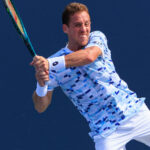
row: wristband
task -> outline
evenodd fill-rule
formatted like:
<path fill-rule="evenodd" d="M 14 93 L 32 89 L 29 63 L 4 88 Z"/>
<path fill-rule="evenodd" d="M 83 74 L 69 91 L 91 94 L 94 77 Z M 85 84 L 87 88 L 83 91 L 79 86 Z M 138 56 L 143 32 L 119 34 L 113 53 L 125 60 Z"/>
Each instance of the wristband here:
<path fill-rule="evenodd" d="M 49 71 L 54 73 L 58 73 L 64 71 L 66 69 L 65 64 L 65 57 L 64 56 L 60 56 L 58 57 L 48 58 L 49 66 Z"/>
<path fill-rule="evenodd" d="M 48 88 L 48 85 L 43 86 L 43 87 L 39 85 L 38 81 L 37 83 L 36 94 L 41 97 L 44 97 L 47 93 L 48 89 L 47 91 Z"/>

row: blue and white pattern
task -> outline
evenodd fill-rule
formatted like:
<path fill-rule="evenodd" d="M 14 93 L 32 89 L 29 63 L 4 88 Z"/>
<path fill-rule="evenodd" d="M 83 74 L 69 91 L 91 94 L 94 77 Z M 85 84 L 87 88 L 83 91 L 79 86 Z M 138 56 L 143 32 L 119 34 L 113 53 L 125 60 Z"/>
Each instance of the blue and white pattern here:
<path fill-rule="evenodd" d="M 119 76 L 116 72 L 114 65 L 111 58 L 111 53 L 107 45 L 107 40 L 104 34 L 99 31 L 95 31 L 90 34 L 89 41 L 86 47 L 94 46 L 98 46 L 102 51 L 102 55 L 97 58 L 93 63 L 80 67 L 74 67 L 66 69 L 61 70 L 54 70 L 55 66 L 60 62 L 54 63 L 53 70 L 50 70 L 50 79 L 51 81 L 48 87 L 48 90 L 53 90 L 55 87 L 60 86 L 64 92 L 73 103 L 82 115 L 85 117 L 89 124 L 91 131 L 89 134 L 92 137 L 98 135 L 102 135 L 100 136 L 106 137 L 112 133 L 122 122 L 128 119 L 136 113 L 144 102 L 145 98 L 137 98 L 137 94 L 130 90 L 127 85 Z M 66 47 L 65 47 L 49 58 L 60 57 L 58 56 L 66 55 L 73 52 Z"/>

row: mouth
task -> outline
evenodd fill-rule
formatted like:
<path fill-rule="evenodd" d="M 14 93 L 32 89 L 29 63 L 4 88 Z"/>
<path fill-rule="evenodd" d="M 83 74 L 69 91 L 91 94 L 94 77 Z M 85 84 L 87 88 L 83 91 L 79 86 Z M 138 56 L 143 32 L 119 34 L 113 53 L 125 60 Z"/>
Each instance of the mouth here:
<path fill-rule="evenodd" d="M 87 35 L 80 35 L 80 37 L 87 37 Z"/>
<path fill-rule="evenodd" d="M 87 39 L 88 37 L 88 35 L 87 35 L 83 34 L 85 35 L 80 35 L 80 38 L 83 39 Z"/>

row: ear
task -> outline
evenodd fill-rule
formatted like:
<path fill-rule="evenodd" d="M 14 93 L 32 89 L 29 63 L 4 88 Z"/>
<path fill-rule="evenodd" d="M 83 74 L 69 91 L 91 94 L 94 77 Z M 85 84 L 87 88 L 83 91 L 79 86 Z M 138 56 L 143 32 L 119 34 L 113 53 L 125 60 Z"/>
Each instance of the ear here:
<path fill-rule="evenodd" d="M 62 29 L 63 27 L 63 32 L 67 34 L 68 32 L 68 26 L 65 24 L 63 24 Z"/>

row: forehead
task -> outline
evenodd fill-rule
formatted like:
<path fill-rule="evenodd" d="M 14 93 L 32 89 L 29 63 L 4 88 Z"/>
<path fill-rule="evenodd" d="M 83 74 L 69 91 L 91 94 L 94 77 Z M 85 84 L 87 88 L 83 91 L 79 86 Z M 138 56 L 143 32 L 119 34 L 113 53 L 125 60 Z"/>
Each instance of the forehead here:
<path fill-rule="evenodd" d="M 90 17 L 88 13 L 85 11 L 81 11 L 83 12 L 78 12 L 71 16 L 70 17 L 70 23 L 80 22 L 89 21 L 90 21 Z"/>

